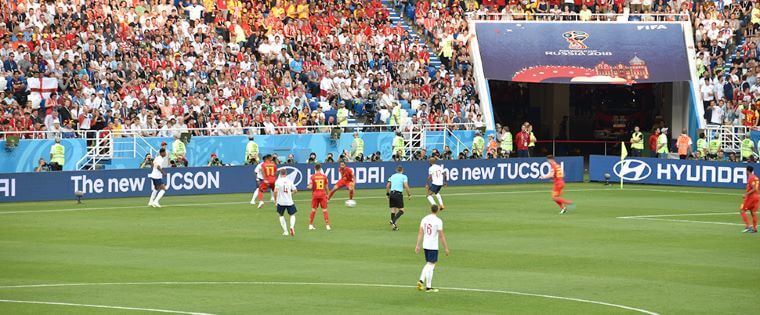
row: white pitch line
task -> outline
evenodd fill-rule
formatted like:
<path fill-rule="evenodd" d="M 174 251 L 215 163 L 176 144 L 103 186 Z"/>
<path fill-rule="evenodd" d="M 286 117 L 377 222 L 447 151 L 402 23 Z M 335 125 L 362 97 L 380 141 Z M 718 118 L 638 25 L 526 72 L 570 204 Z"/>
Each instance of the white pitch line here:
<path fill-rule="evenodd" d="M 674 219 L 649 218 L 640 218 L 633 217 L 629 218 L 621 218 L 624 219 L 645 220 L 656 221 L 674 222 L 683 223 L 693 223 L 706 224 L 721 225 L 740 226 L 744 226 L 744 224 L 734 223 L 723 222 L 705 221 L 690 220 Z"/>
<path fill-rule="evenodd" d="M 52 209 L 20 211 L 0 211 L 0 215 L 13 214 L 38 213 L 72 212 L 79 211 L 115 210 L 122 209 L 149 208 L 144 204 L 142 205 L 126 206 L 104 207 L 78 208 Z M 550 193 L 550 190 L 531 190 L 527 191 L 503 191 L 485 192 L 455 193 L 447 194 L 444 196 L 458 196 L 481 195 L 504 194 L 540 193 Z M 178 204 L 162 205 L 162 208 L 183 207 L 205 206 L 228 205 L 232 205 L 249 204 L 249 202 L 220 202 L 218 203 L 196 203 Z M 577 189 L 573 190 L 564 190 L 568 192 L 601 191 L 608 190 L 610 189 Z M 385 196 L 372 196 L 368 197 L 363 197 L 353 198 L 358 200 L 371 199 L 383 199 L 388 198 Z M 301 202 L 306 202 L 311 200 L 301 199 L 294 201 Z M 333 200 L 345 200 L 348 198 L 333 198 Z M 176 197 L 191 196 L 189 195 L 181 195 Z"/>
<path fill-rule="evenodd" d="M 28 304 L 51 305 L 64 306 L 83 307 L 90 308 L 113 309 L 117 310 L 140 311 L 145 312 L 168 313 L 175 314 L 198 315 L 212 315 L 214 314 L 207 313 L 191 312 L 160 309 L 149 308 L 129 307 L 123 306 L 103 305 L 85 304 L 61 302 L 39 301 L 17 300 L 0 299 L 0 303 L 9 303 Z"/>
<path fill-rule="evenodd" d="M 669 217 L 695 216 L 712 216 L 723 215 L 734 214 L 734 215 L 738 213 L 738 211 L 734 212 L 730 212 L 710 213 L 703 213 L 681 214 L 674 214 L 652 215 L 645 215 L 633 216 L 629 216 L 617 217 L 620 219 L 629 219 L 646 218 Z"/>
<path fill-rule="evenodd" d="M 357 287 L 396 288 L 415 288 L 415 286 L 407 285 L 383 284 L 353 283 L 334 283 L 312 282 L 272 282 L 250 281 L 193 281 L 191 282 L 149 282 L 95 283 L 72 283 L 50 284 L 17 285 L 5 286 L 0 286 L 0 289 L 25 288 L 58 287 L 93 286 L 141 285 L 279 285 L 310 286 L 334 286 Z M 529 293 L 514 291 L 486 289 L 447 287 L 439 287 L 443 290 L 469 292 L 492 293 L 535 297 L 559 300 L 571 301 L 583 303 L 599 305 L 627 310 L 650 315 L 659 315 L 658 313 L 651 311 L 634 307 L 592 300 L 543 294 Z"/>

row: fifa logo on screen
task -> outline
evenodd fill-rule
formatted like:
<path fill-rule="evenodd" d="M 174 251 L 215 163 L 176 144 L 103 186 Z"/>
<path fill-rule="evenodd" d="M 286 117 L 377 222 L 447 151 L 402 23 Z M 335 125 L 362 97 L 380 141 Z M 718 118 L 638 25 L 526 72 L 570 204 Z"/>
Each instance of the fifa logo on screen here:
<path fill-rule="evenodd" d="M 15 197 L 16 193 L 16 183 L 15 179 L 0 179 L 0 196 L 7 197 Z"/>
<path fill-rule="evenodd" d="M 570 31 L 563 33 L 563 37 L 567 40 L 569 44 L 568 49 L 578 50 L 587 49 L 588 47 L 583 43 L 589 36 L 589 34 L 583 31 Z"/>

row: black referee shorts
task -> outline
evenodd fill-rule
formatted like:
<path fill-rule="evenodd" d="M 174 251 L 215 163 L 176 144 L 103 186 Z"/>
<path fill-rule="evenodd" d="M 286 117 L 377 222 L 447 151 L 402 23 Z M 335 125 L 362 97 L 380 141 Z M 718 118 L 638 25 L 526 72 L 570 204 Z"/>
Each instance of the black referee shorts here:
<path fill-rule="evenodd" d="M 392 191 L 390 192 L 389 201 L 389 207 L 392 208 L 400 208 L 398 209 L 404 208 L 404 203 L 403 194 L 400 192 L 396 191 Z"/>

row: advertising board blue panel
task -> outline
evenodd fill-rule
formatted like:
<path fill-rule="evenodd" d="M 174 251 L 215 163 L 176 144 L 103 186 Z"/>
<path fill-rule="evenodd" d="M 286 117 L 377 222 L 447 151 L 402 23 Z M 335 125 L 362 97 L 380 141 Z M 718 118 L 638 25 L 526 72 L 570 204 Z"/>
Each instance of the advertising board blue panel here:
<path fill-rule="evenodd" d="M 59 200 L 74 199 L 74 191 L 81 191 L 85 193 L 85 199 L 148 196 L 152 188 L 147 169 L 131 169 L 127 170 L 82 171 L 43 173 L 14 173 L 0 174 L 0 202 Z M 550 168 L 544 159 L 537 158 L 489 160 L 457 160 L 440 162 L 448 176 L 450 185 L 465 185 L 531 183 L 542 182 L 540 177 L 548 173 Z M 167 170 L 166 181 L 169 195 L 178 195 L 252 192 L 256 186 L 253 173 L 254 166 L 229 166 L 223 167 L 172 168 Z M 424 186 L 427 178 L 428 164 L 425 160 L 399 163 L 389 162 L 349 164 L 354 170 L 357 189 L 385 187 L 386 179 L 394 173 L 397 166 L 402 165 L 410 180 L 409 184 L 414 187 Z M 583 181 L 583 160 L 580 156 L 556 159 L 564 168 L 566 181 L 571 182 Z M 300 190 L 305 190 L 309 176 L 314 173 L 312 165 L 305 164 L 279 165 L 288 170 L 288 175 Z M 325 173 L 333 184 L 339 180 L 338 164 L 325 165 Z"/>
<path fill-rule="evenodd" d="M 604 22 L 585 23 L 579 22 L 482 22 L 476 24 L 476 33 L 486 79 L 541 83 L 618 84 L 689 81 L 690 77 L 684 36 L 681 24 L 669 22 L 638 22 L 634 23 Z"/>
<path fill-rule="evenodd" d="M 670 185 L 725 188 L 742 188 L 746 183 L 746 164 L 717 161 L 673 160 L 650 158 L 627 158 L 622 162 L 619 157 L 607 156 L 599 156 L 591 155 L 590 159 L 589 172 L 591 181 L 604 181 L 604 175 L 609 174 L 612 182 L 619 182 L 622 175 L 625 183 Z"/>

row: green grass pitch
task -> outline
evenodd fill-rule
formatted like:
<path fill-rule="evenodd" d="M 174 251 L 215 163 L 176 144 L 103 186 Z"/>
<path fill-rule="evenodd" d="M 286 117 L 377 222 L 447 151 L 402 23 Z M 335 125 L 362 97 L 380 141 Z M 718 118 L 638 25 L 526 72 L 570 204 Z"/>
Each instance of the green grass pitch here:
<path fill-rule="evenodd" d="M 422 293 L 413 289 L 425 260 L 414 252 L 417 225 L 429 208 L 422 188 L 413 188 L 414 195 L 396 233 L 389 228 L 387 202 L 382 190 L 358 190 L 356 208 L 344 207 L 345 190 L 338 193 L 330 208 L 333 231 L 325 231 L 320 213 L 316 219 L 317 231 L 307 231 L 310 193 L 301 191 L 296 197 L 299 208 L 296 237 L 284 237 L 270 202 L 261 210 L 249 205 L 250 194 L 186 196 L 165 196 L 161 210 L 145 207 L 148 197 L 121 199 L 54 202 L 0 204 L 0 314 L 98 314 L 127 313 L 292 314 L 390 313 L 465 314 L 483 313 L 514 314 L 742 314 L 755 313 L 760 295 L 760 235 L 742 234 L 743 225 L 737 211 L 742 191 L 732 190 L 630 185 L 621 191 L 615 187 L 587 183 L 567 185 L 565 196 L 577 202 L 578 208 L 562 217 L 550 199 L 551 184 L 465 187 L 446 187 L 442 192 L 448 208 L 441 214 L 452 255 L 441 257 L 434 276 L 434 286 L 442 289 L 439 293 Z"/>

